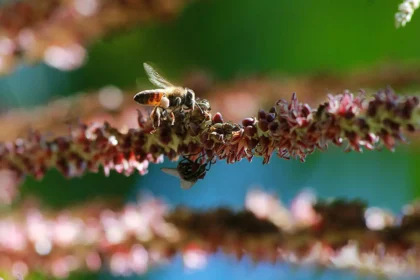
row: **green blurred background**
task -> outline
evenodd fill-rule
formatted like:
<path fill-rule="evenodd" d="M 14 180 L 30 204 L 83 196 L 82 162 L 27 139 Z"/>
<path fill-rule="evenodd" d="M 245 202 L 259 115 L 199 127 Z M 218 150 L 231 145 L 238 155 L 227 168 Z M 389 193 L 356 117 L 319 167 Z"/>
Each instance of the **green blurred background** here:
<path fill-rule="evenodd" d="M 14 74 L 0 79 L 0 101 L 8 107 L 28 107 L 46 103 L 51 99 L 112 84 L 124 88 L 135 88 L 137 79 L 146 81 L 142 62 L 151 61 L 164 70 L 168 77 L 175 81 L 189 70 L 198 68 L 211 72 L 220 82 L 240 76 L 258 74 L 296 76 L 321 73 L 346 73 L 383 64 L 420 64 L 420 11 L 405 28 L 395 29 L 394 17 L 400 1 L 359 0 L 345 1 L 321 0 L 317 1 L 299 0 L 290 1 L 270 0 L 252 1 L 228 0 L 197 0 L 186 8 L 177 19 L 166 22 L 154 22 L 116 34 L 95 43 L 89 49 L 89 60 L 83 68 L 72 72 L 61 72 L 41 64 L 33 67 L 21 67 Z M 67 181 L 53 170 L 41 183 L 30 179 L 24 184 L 24 194 L 37 194 L 52 206 L 61 207 L 96 196 L 121 197 L 129 199 L 140 189 L 147 189 L 175 205 L 181 203 L 200 208 L 216 206 L 222 204 L 240 208 L 247 189 L 256 184 L 276 192 L 287 202 L 303 188 L 311 187 L 322 197 L 339 196 L 363 198 L 373 205 L 399 211 L 402 205 L 416 198 L 420 190 L 418 166 L 420 149 L 414 146 L 399 146 L 394 154 L 387 151 L 344 154 L 341 149 L 332 148 L 326 153 L 317 152 L 309 157 L 307 163 L 274 159 L 270 165 L 263 167 L 258 159 L 251 163 L 242 162 L 229 167 L 222 163 L 216 165 L 207 179 L 188 192 L 180 190 L 175 179 L 160 176 L 159 167 L 151 166 L 150 175 L 125 177 L 114 173 L 107 179 L 101 174 L 89 174 L 82 178 Z M 180 267 L 171 267 L 149 274 L 146 279 L 239 279 L 243 276 L 254 277 L 242 272 L 235 274 L 215 264 L 207 270 L 218 274 L 183 275 Z M 312 272 L 304 274 L 288 274 L 284 266 L 255 276 L 270 279 L 294 278 L 299 279 L 325 278 L 330 279 L 356 279 L 356 274 L 344 272 L 326 272 L 320 276 Z M 413 94 L 420 85 L 410 85 L 410 89 L 394 88 L 404 94 Z M 250 271 L 247 264 L 240 265 Z M 104 280 L 111 276 L 101 275 Z M 166 180 L 158 182 L 157 177 Z"/>

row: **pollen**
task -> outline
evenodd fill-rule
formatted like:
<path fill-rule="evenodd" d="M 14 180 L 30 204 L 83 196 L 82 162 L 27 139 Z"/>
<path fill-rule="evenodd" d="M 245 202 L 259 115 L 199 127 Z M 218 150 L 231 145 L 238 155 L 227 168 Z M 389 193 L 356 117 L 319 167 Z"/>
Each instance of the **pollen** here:
<path fill-rule="evenodd" d="M 160 106 L 165 109 L 166 109 L 170 106 L 170 102 L 168 98 L 166 97 L 162 97 L 161 101 L 160 102 Z"/>

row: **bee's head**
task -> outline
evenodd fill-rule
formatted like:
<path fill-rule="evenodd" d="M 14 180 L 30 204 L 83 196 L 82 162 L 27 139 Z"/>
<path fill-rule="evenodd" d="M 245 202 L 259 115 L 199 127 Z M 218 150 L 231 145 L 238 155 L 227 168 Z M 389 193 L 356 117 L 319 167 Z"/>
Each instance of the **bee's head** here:
<path fill-rule="evenodd" d="M 195 101 L 195 93 L 190 89 L 185 89 L 187 90 L 185 98 L 185 106 L 189 108 L 194 109 Z"/>

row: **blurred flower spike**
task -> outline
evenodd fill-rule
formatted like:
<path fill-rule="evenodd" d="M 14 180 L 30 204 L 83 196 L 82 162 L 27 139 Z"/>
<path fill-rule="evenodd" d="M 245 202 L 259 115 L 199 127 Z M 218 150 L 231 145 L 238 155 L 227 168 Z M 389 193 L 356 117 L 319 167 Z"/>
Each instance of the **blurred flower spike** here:
<path fill-rule="evenodd" d="M 169 119 L 162 119 L 161 125 L 155 130 L 150 119 L 139 111 L 138 120 L 139 128 L 131 128 L 126 132 L 122 132 L 106 123 L 87 125 L 81 123 L 71 129 L 70 135 L 49 140 L 39 132 L 32 131 L 26 139 L 18 139 L 13 142 L 0 143 L 0 168 L 15 172 L 18 178 L 29 174 L 41 180 L 48 168 L 56 168 L 67 178 L 80 176 L 87 172 L 98 172 L 101 165 L 107 175 L 112 170 L 129 175 L 136 172 L 142 175 L 146 174 L 149 163 L 162 163 L 164 155 L 175 162 L 181 156 L 189 156 L 190 161 L 201 160 L 205 163 L 211 160 L 225 160 L 229 163 L 235 163 L 245 158 L 250 162 L 255 155 L 263 158 L 263 164 L 268 164 L 273 153 L 284 159 L 296 158 L 302 161 L 317 149 L 326 150 L 329 144 L 341 146 L 346 142 L 345 149 L 361 152 L 363 147 L 370 150 L 386 147 L 392 151 L 398 141 L 405 142 L 404 131 L 415 132 L 419 126 L 419 99 L 414 96 L 399 97 L 389 88 L 368 98 L 362 93 L 355 95 L 347 91 L 342 94 L 328 97 L 328 101 L 313 109 L 307 104 L 300 103 L 294 93 L 290 102 L 280 99 L 269 111 L 259 110 L 256 116 L 243 119 L 241 123 L 225 122 L 221 113 L 211 114 L 209 101 L 197 99 L 199 105 L 192 111 L 175 111 L 175 121 L 173 125 Z"/>
<path fill-rule="evenodd" d="M 61 211 L 41 211 L 37 205 L 26 205 L 0 215 L 0 270 L 3 276 L 25 277 L 36 271 L 46 275 L 65 279 L 73 272 L 106 270 L 117 276 L 142 275 L 152 267 L 167 263 L 174 256 L 181 255 L 186 269 L 195 270 L 205 268 L 209 255 L 222 252 L 239 260 L 245 257 L 252 259 L 256 263 L 279 262 L 362 271 L 389 276 L 419 275 L 419 230 L 420 208 L 418 203 L 405 206 L 403 213 L 397 216 L 381 208 L 369 208 L 361 201 L 332 200 L 327 202 L 317 200 L 314 194 L 304 191 L 293 200 L 289 211 L 276 196 L 255 189 L 247 194 L 246 210 L 236 211 L 224 207 L 199 211 L 182 207 L 172 209 L 162 201 L 153 197 L 143 198 L 119 208 L 103 202 L 90 203 Z M 269 202 L 265 214 L 258 208 L 263 200 Z"/>
<path fill-rule="evenodd" d="M 182 0 L 157 0 L 151 1 L 145 0 L 123 1 L 89 0 L 43 0 L 41 5 L 38 1 L 24 0 L 3 4 L 0 8 L 0 74 L 10 74 L 22 60 L 28 63 L 36 63 L 43 60 L 47 65 L 63 71 L 73 70 L 83 65 L 87 58 L 87 52 L 86 47 L 96 40 L 100 39 L 116 30 L 131 27 L 154 19 L 163 20 L 173 17 L 178 14 L 188 1 Z"/>

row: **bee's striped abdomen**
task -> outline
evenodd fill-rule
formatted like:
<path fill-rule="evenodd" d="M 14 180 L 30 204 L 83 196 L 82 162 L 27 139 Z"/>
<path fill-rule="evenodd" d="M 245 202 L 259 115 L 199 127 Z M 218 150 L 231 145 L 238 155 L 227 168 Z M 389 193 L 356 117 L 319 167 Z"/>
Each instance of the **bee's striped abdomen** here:
<path fill-rule="evenodd" d="M 151 105 L 156 106 L 160 105 L 161 100 L 164 95 L 164 92 L 159 92 L 155 90 L 146 90 L 138 93 L 134 96 L 134 100 L 138 103 L 144 105 Z"/>

